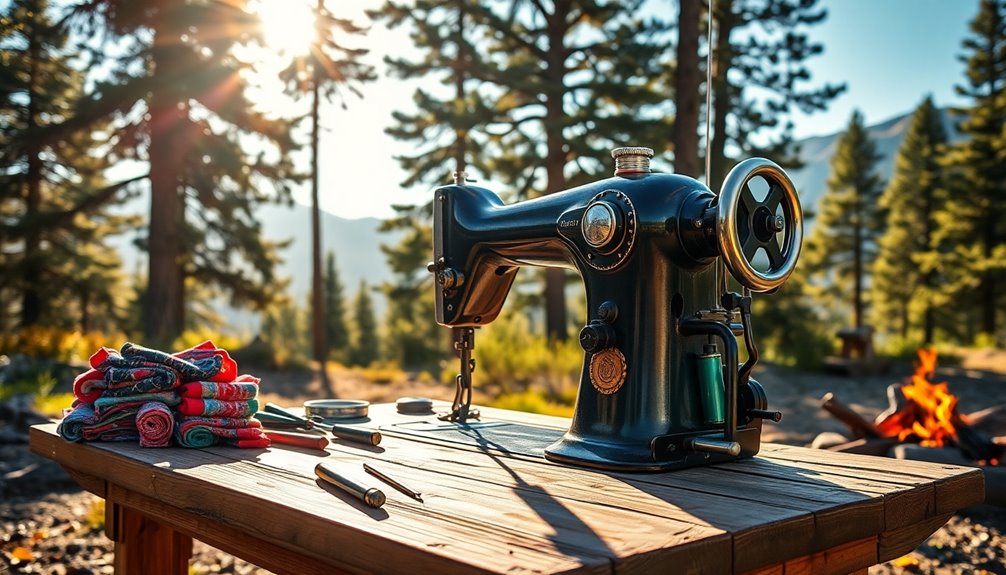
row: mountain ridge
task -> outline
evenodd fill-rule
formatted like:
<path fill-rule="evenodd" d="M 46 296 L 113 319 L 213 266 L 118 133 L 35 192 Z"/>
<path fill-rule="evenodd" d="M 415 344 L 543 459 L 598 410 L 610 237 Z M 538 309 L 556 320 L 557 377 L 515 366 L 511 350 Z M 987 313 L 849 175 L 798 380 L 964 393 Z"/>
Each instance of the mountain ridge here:
<path fill-rule="evenodd" d="M 351 301 L 363 280 L 372 288 L 393 278 L 380 245 L 394 245 L 402 236 L 402 232 L 380 232 L 381 219 L 373 217 L 351 219 L 338 216 L 321 209 L 321 218 L 323 251 L 334 251 L 337 268 L 347 302 Z M 257 216 L 262 223 L 264 237 L 275 241 L 290 240 L 290 245 L 281 252 L 282 261 L 277 270 L 277 275 L 291 279 L 288 291 L 295 302 L 306 303 L 311 277 L 310 206 L 295 202 L 291 205 L 266 204 L 260 207 Z M 826 190 L 831 160 L 843 131 L 805 138 L 796 142 L 803 167 L 787 171 L 799 192 L 805 212 L 815 213 Z M 893 173 L 894 159 L 911 121 L 912 111 L 866 127 L 882 157 L 878 164 L 878 171 L 888 180 Z M 241 330 L 255 329 L 258 322 L 253 313 L 223 308 L 222 313 L 230 325 Z M 142 261 L 142 255 L 129 240 L 117 243 L 127 269 Z M 387 306 L 382 293 L 374 293 L 374 308 L 380 317 Z M 958 138 L 947 109 L 940 109 L 951 139 Z"/>

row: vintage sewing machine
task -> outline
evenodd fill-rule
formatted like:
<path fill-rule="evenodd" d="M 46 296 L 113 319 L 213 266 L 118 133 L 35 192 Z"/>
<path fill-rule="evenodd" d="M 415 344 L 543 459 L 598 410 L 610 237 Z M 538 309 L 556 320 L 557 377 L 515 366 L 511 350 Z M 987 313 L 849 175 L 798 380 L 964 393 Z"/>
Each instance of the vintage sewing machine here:
<path fill-rule="evenodd" d="M 750 291 L 765 292 L 781 287 L 795 267 L 802 244 L 802 214 L 797 192 L 785 172 L 767 159 L 748 159 L 731 170 L 718 196 L 693 178 L 649 171 L 653 151 L 647 148 L 614 149 L 615 177 L 546 196 L 506 206 L 492 191 L 467 184 L 462 178 L 436 191 L 434 213 L 434 259 L 429 268 L 436 276 L 436 320 L 453 329 L 461 366 L 453 411 L 442 418 L 462 423 L 477 415 L 470 409 L 474 328 L 496 320 L 521 266 L 565 267 L 577 270 L 584 281 L 589 315 L 578 337 L 585 353 L 575 410 L 569 430 L 543 451 L 548 460 L 598 468 L 624 470 L 659 470 L 714 463 L 754 455 L 759 449 L 762 418 L 778 420 L 782 414 L 768 410 L 765 392 L 749 375 L 759 356 L 752 337 Z M 744 288 L 744 296 L 727 292 L 721 262 Z M 737 336 L 743 336 L 749 356 L 739 367 Z M 763 196 L 759 201 L 751 187 L 760 179 Z"/>

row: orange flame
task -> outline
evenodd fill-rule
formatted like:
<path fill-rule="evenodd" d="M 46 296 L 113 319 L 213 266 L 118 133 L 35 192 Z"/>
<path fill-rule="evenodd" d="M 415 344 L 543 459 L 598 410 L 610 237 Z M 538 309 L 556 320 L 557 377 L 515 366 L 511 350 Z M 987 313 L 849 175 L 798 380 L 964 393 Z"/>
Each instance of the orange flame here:
<path fill-rule="evenodd" d="M 923 446 L 937 447 L 955 443 L 956 430 L 954 423 L 962 420 L 956 409 L 958 398 L 950 393 L 945 382 L 937 383 L 930 382 L 937 365 L 937 354 L 935 350 L 922 348 L 918 350 L 919 362 L 909 382 L 902 386 L 901 390 L 910 407 L 903 408 L 878 424 L 878 428 L 885 436 L 892 437 L 896 436 L 900 440 L 916 440 Z"/>

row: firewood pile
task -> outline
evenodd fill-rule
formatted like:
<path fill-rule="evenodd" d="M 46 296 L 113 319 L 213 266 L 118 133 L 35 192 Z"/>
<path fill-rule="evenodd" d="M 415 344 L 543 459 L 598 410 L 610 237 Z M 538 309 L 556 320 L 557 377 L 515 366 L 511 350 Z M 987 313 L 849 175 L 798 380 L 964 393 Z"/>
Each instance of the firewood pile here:
<path fill-rule="evenodd" d="M 986 478 L 986 502 L 1006 506 L 1006 404 L 997 405 L 976 412 L 962 413 L 958 405 L 958 399 L 948 388 L 946 383 L 933 381 L 936 369 L 937 357 L 935 350 L 919 349 L 919 360 L 915 371 L 904 384 L 891 384 L 886 390 L 889 406 L 871 422 L 839 399 L 835 393 L 829 392 L 821 399 L 821 407 L 848 428 L 848 435 L 829 432 L 819 434 L 811 446 L 836 451 L 979 467 L 984 470 Z"/>

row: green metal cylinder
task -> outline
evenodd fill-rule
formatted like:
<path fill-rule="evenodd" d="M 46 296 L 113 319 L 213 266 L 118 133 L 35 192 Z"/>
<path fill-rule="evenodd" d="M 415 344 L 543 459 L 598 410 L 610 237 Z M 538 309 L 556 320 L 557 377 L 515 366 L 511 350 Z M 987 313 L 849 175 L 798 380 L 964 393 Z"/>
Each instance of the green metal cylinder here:
<path fill-rule="evenodd" d="M 725 417 L 723 371 L 721 356 L 718 352 L 715 345 L 705 345 L 702 355 L 698 356 L 698 375 L 704 424 L 723 424 Z"/>

